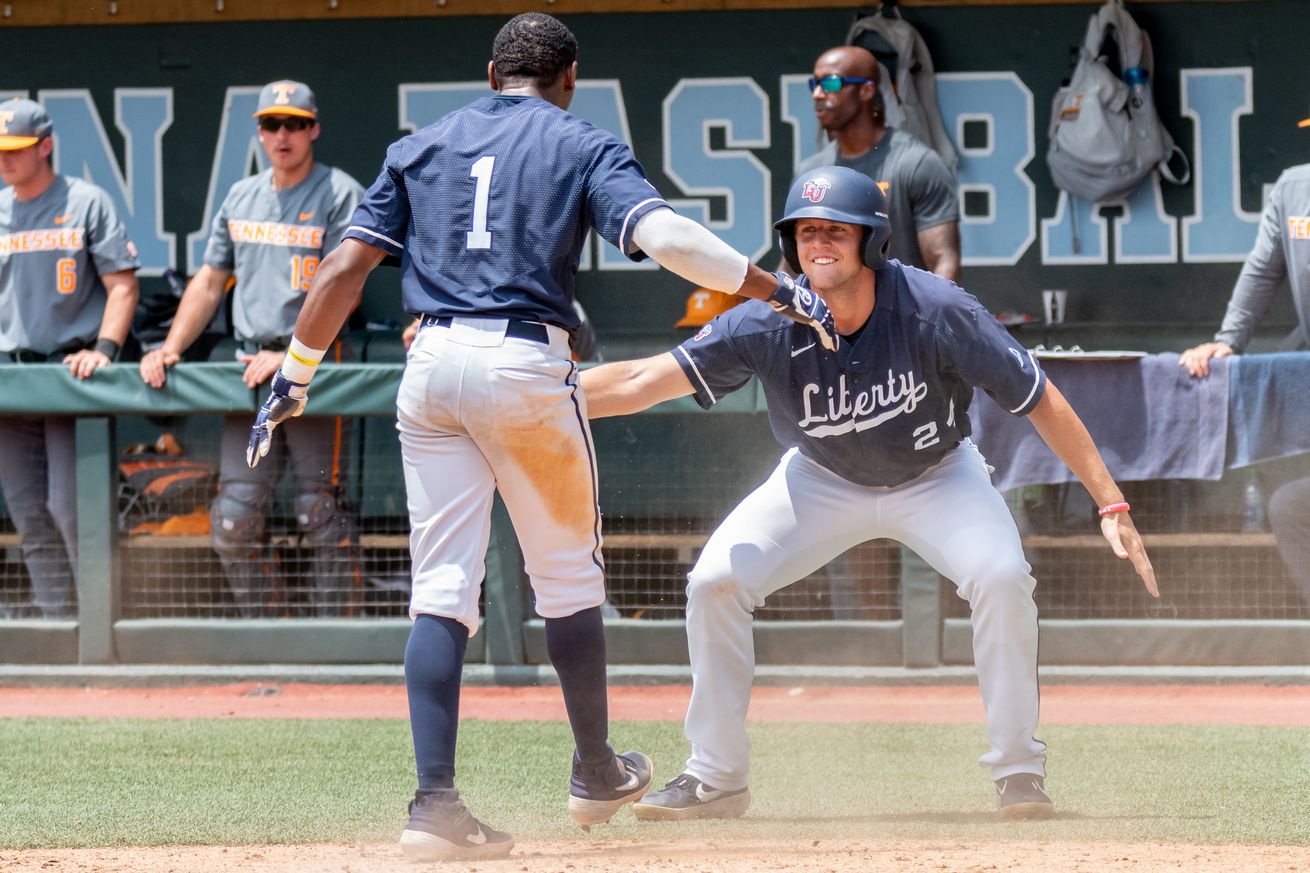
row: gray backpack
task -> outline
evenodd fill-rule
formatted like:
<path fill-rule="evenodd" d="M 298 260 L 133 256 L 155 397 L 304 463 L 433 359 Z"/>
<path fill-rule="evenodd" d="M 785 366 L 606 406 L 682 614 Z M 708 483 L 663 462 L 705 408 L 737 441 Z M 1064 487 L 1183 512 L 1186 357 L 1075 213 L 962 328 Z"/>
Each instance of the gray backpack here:
<path fill-rule="evenodd" d="M 1190 180 L 1190 166 L 1159 119 L 1151 95 L 1153 56 L 1149 35 L 1140 30 L 1119 0 L 1109 0 L 1091 17 L 1075 68 L 1067 86 L 1058 89 L 1052 105 L 1047 160 L 1054 184 L 1061 189 L 1093 203 L 1126 198 L 1152 171 L 1158 169 L 1163 178 L 1178 185 Z M 1176 154 L 1183 165 L 1182 177 L 1175 175 L 1168 164 Z"/>
<path fill-rule="evenodd" d="M 853 24 L 847 36 L 847 44 L 863 47 L 875 55 L 880 67 L 879 91 L 882 98 L 887 125 L 910 134 L 937 152 L 950 170 L 954 173 L 958 158 L 942 122 L 936 94 L 934 65 L 926 44 L 917 30 L 901 18 L 899 8 L 893 5 L 894 18 L 876 14 L 859 18 Z"/>

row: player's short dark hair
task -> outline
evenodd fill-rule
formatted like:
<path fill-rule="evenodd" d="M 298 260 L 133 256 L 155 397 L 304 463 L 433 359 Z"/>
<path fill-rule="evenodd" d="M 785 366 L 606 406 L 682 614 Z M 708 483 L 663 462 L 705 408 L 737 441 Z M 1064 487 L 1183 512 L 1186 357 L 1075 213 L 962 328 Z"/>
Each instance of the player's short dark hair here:
<path fill-rule="evenodd" d="M 536 12 L 529 12 L 515 16 L 500 29 L 493 42 L 492 58 L 495 68 L 498 82 L 503 85 L 509 79 L 521 78 L 533 80 L 538 87 L 545 87 L 555 82 L 577 59 L 578 47 L 576 38 L 566 26 L 552 16 Z"/>

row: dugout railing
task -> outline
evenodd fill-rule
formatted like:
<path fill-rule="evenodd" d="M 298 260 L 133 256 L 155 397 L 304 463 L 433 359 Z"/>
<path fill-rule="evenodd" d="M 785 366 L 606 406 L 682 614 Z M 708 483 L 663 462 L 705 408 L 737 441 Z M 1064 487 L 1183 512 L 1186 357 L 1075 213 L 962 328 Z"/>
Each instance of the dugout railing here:
<path fill-rule="evenodd" d="M 154 391 L 141 384 L 134 364 L 101 370 L 93 380 L 80 384 L 55 364 L 0 368 L 0 415 L 76 415 L 79 538 L 78 617 L 69 621 L 0 619 L 0 662 L 62 664 L 327 664 L 400 662 L 409 625 L 402 606 L 352 618 L 240 619 L 187 608 L 151 613 L 134 606 L 139 556 L 179 550 L 203 555 L 207 538 L 128 537 L 119 528 L 117 482 L 121 437 L 148 416 L 215 417 L 228 412 L 253 415 L 261 397 L 241 384 L 236 364 L 183 364 L 173 369 L 166 390 Z M 1278 560 L 1273 536 L 1231 515 L 1249 478 L 1242 476 L 1215 483 L 1126 483 L 1167 594 L 1159 603 L 1146 598 L 1127 564 L 1114 560 L 1077 503 L 1077 489 L 1054 487 L 1010 494 L 1039 583 L 1038 600 L 1042 613 L 1041 661 L 1049 665 L 1310 665 L 1310 617 Z M 638 416 L 594 422 L 601 478 L 610 589 L 607 628 L 612 664 L 685 665 L 681 580 L 715 522 L 770 471 L 778 455 L 757 390 L 749 385 L 704 414 L 687 398 Z M 760 664 L 932 667 L 972 662 L 967 608 L 935 574 L 904 565 L 896 545 L 875 541 L 769 600 L 754 626 Z M 366 551 L 404 552 L 405 537 L 394 514 L 404 501 L 398 449 L 391 426 L 400 364 L 326 366 L 315 380 L 310 412 L 363 417 L 355 471 L 363 503 L 391 525 L 365 524 L 361 542 Z M 498 505 L 484 591 L 486 613 L 481 632 L 470 640 L 468 661 L 508 665 L 547 663 L 542 622 L 533 615 L 512 528 Z M 6 565 L 19 563 L 16 535 L 1 533 Z"/>

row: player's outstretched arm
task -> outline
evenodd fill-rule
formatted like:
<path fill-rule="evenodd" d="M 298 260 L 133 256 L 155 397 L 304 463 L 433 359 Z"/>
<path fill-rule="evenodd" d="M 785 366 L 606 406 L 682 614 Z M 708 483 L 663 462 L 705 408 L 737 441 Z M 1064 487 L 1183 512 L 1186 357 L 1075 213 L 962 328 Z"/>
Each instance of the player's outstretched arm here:
<path fill-rule="evenodd" d="M 633 229 L 633 239 L 637 246 L 663 267 L 695 284 L 708 289 L 766 301 L 781 314 L 813 329 L 824 347 L 835 351 L 839 341 L 828 306 L 817 294 L 795 285 L 790 276 L 764 271 L 699 224 L 666 208 L 660 208 L 643 215 Z"/>
<path fill-rule="evenodd" d="M 280 369 L 274 374 L 269 395 L 262 405 L 252 427 L 246 456 L 249 467 L 254 468 L 270 449 L 273 431 L 280 423 L 303 412 L 307 399 L 307 388 L 318 366 L 350 314 L 358 304 L 367 275 L 386 255 L 382 250 L 353 239 L 346 239 L 320 264 L 298 318 L 287 354 Z"/>
<path fill-rule="evenodd" d="M 580 378 L 589 419 L 633 414 L 665 401 L 692 394 L 694 388 L 672 354 L 667 352 L 649 358 L 606 364 L 582 371 Z"/>
<path fill-rule="evenodd" d="M 103 275 L 102 281 L 107 291 L 107 299 L 96 343 L 92 348 L 83 350 L 65 357 L 62 362 L 77 379 L 87 379 L 98 369 L 114 362 L 130 331 L 133 315 L 139 299 L 139 288 L 135 271 L 131 269 Z"/>
<path fill-rule="evenodd" d="M 1048 381 L 1044 395 L 1029 417 L 1038 433 L 1055 454 L 1074 472 L 1100 507 L 1111 507 L 1117 504 L 1127 505 L 1083 423 L 1055 385 Z M 1126 509 L 1103 515 L 1101 519 L 1102 533 L 1117 556 L 1130 560 L 1149 593 L 1155 597 L 1160 596 L 1153 568 L 1139 535 Z"/>

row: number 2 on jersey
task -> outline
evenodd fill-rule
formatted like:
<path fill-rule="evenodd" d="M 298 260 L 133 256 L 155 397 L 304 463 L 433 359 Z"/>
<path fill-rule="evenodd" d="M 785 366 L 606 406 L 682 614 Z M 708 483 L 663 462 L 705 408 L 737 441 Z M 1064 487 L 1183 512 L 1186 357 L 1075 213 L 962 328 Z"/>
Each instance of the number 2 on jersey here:
<path fill-rule="evenodd" d="M 472 220 L 472 229 L 466 235 L 466 249 L 486 250 L 491 248 L 492 236 L 487 228 L 490 185 L 495 160 L 495 156 L 483 156 L 473 163 L 470 172 L 470 177 L 476 180 Z"/>

